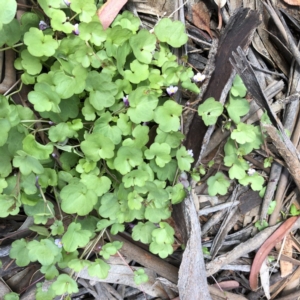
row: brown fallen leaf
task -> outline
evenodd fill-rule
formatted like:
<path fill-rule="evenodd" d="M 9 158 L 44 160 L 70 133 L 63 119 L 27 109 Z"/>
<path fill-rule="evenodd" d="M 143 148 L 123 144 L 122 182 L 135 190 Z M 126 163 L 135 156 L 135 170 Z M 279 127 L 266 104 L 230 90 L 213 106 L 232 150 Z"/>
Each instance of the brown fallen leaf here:
<path fill-rule="evenodd" d="M 284 238 L 285 235 L 288 234 L 292 227 L 299 217 L 297 215 L 296 217 L 292 217 L 288 219 L 280 225 L 278 229 L 267 239 L 256 254 L 254 259 L 252 265 L 249 278 L 249 282 L 250 286 L 253 291 L 257 290 L 258 286 L 258 275 L 262 264 L 264 260 L 267 256 L 273 247 Z"/>
<path fill-rule="evenodd" d="M 285 244 L 279 243 L 276 247 L 279 252 L 282 246 L 283 247 L 282 252 L 285 256 L 292 258 L 293 250 L 293 243 L 291 235 L 289 234 L 283 242 Z M 280 267 L 281 277 L 283 277 L 283 278 L 287 276 L 293 272 L 293 264 L 290 262 L 282 260 L 280 260 Z"/>
<path fill-rule="evenodd" d="M 192 8 L 193 22 L 195 26 L 202 30 L 206 31 L 210 36 L 212 39 L 212 34 L 210 28 L 210 18 L 209 11 L 205 3 L 203 2 L 199 2 L 195 4 L 194 4 Z"/>
<path fill-rule="evenodd" d="M 296 6 L 300 6 L 300 0 L 285 0 L 283 1 L 290 5 Z"/>
<path fill-rule="evenodd" d="M 119 1 L 112 0 L 108 0 L 97 12 L 98 17 L 104 29 L 107 29 L 114 20 L 117 15 L 122 8 L 127 2 L 129 0 L 117 0 Z"/>

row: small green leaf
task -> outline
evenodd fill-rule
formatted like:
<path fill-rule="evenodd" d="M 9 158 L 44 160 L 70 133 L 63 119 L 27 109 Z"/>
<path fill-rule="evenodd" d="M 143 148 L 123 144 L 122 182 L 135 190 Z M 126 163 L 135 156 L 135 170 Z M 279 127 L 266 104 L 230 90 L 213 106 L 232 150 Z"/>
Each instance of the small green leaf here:
<path fill-rule="evenodd" d="M 132 210 L 140 210 L 142 206 L 142 203 L 144 200 L 139 194 L 138 192 L 134 190 L 134 191 L 129 193 L 128 196 L 128 207 Z"/>
<path fill-rule="evenodd" d="M 163 259 L 167 258 L 168 256 L 169 255 L 173 253 L 173 249 L 172 245 L 168 244 L 158 244 L 158 243 L 154 241 L 150 244 L 150 248 L 149 248 L 152 253 L 157 254 Z"/>
<path fill-rule="evenodd" d="M 132 122 L 138 124 L 142 122 L 147 122 L 152 120 L 154 116 L 154 110 L 157 106 L 158 102 L 158 98 L 150 92 L 147 88 L 143 87 L 139 87 L 136 89 L 131 93 L 130 93 L 128 98 L 130 107 L 129 108 L 127 113 L 130 118 Z"/>
<path fill-rule="evenodd" d="M 99 213 L 101 217 L 105 218 L 109 218 L 112 220 L 116 220 L 117 218 L 117 213 L 118 213 L 120 209 L 120 205 L 119 204 L 118 199 L 114 194 L 110 193 L 106 193 L 105 195 L 101 197 L 100 203 Z M 109 226 L 108 223 L 107 226 Z"/>
<path fill-rule="evenodd" d="M 250 184 L 252 189 L 255 191 L 260 191 L 263 187 L 264 182 L 264 178 L 257 172 L 255 172 L 252 176 L 248 176 L 248 175 L 243 178 L 239 180 L 239 183 L 246 186 L 246 185 Z"/>
<path fill-rule="evenodd" d="M 145 274 L 145 270 L 141 268 L 135 271 L 134 272 L 134 280 L 137 285 L 139 285 L 148 281 L 149 279 L 147 274 Z"/>
<path fill-rule="evenodd" d="M 93 16 L 95 16 L 97 8 L 94 1 L 92 0 L 87 0 L 83 1 L 79 0 L 72 0 L 70 6 L 72 10 L 78 14 L 79 14 L 79 18 L 81 22 L 90 23 L 92 19 Z"/>
<path fill-rule="evenodd" d="M 155 36 L 145 29 L 143 29 L 138 32 L 138 34 L 132 36 L 129 40 L 130 45 L 136 58 L 142 63 L 146 64 L 150 64 L 150 63 L 152 59 L 152 53 L 156 46 L 156 40 Z"/>
<path fill-rule="evenodd" d="M 105 41 L 106 37 L 106 31 L 104 31 L 102 26 L 100 22 L 91 22 L 87 23 L 80 23 L 79 26 L 79 33 L 80 31 L 79 37 L 83 40 L 87 42 L 89 41 L 93 44 L 97 46 L 99 46 Z"/>
<path fill-rule="evenodd" d="M 182 111 L 182 106 L 181 106 L 174 101 L 170 100 L 167 100 L 163 105 L 158 107 L 155 112 L 154 119 L 159 125 L 159 129 L 160 129 L 164 132 L 168 132 L 172 131 L 177 132 L 180 128 L 180 118 Z"/>
<path fill-rule="evenodd" d="M 249 169 L 249 165 L 243 158 L 239 158 L 237 157 L 234 162 L 232 166 L 229 170 L 229 175 L 230 179 L 241 179 L 245 177 L 246 176 L 246 172 L 245 171 Z"/>
<path fill-rule="evenodd" d="M 219 102 L 214 99 L 215 98 L 209 97 L 211 98 L 206 99 L 204 103 L 198 106 L 198 114 L 202 117 L 204 122 L 206 126 L 213 125 L 215 124 L 219 116 L 222 114 L 223 110 L 223 105 Z"/>
<path fill-rule="evenodd" d="M 4 300 L 18 300 L 20 299 L 18 294 L 14 292 L 10 292 L 10 293 L 4 295 Z"/>
<path fill-rule="evenodd" d="M 240 121 L 240 117 L 245 115 L 249 112 L 250 108 L 250 106 L 248 102 L 245 98 L 235 98 L 232 96 L 231 95 L 229 99 L 229 103 L 226 107 L 229 116 L 237 125 Z"/>
<path fill-rule="evenodd" d="M 91 174 L 83 174 L 81 175 L 81 179 L 80 181 L 85 184 L 85 185 L 89 190 L 93 190 L 96 194 L 99 197 L 108 192 L 111 186 L 111 181 L 108 177 L 104 176 L 98 176 Z"/>
<path fill-rule="evenodd" d="M 168 43 L 170 45 L 175 48 L 179 48 L 187 42 L 188 38 L 185 32 L 185 28 L 183 23 L 179 21 L 172 21 L 172 20 L 168 18 L 164 18 L 159 21 L 159 23 L 154 27 L 154 31 L 159 41 Z"/>
<path fill-rule="evenodd" d="M 254 126 L 249 124 L 239 123 L 237 126 L 237 128 L 233 130 L 231 134 L 231 138 L 240 144 L 250 143 L 256 140 L 256 134 L 254 130 Z"/>
<path fill-rule="evenodd" d="M 53 151 L 53 145 L 49 144 L 45 145 L 39 144 L 41 143 L 36 142 L 35 138 L 33 135 L 29 134 L 23 140 L 23 148 L 26 153 L 31 156 L 39 160 L 43 160 L 48 159 L 50 155 Z"/>
<path fill-rule="evenodd" d="M 0 30 L 2 29 L 3 25 L 3 24 L 7 24 L 11 22 L 14 18 L 16 13 L 17 7 L 17 2 L 14 0 L 9 0 L 5 1 L 1 1 L 0 4 Z"/>
<path fill-rule="evenodd" d="M 168 207 L 158 208 L 147 206 L 145 210 L 145 218 L 153 223 L 157 223 L 170 217 L 171 216 L 171 212 L 169 208 Z"/>
<path fill-rule="evenodd" d="M 64 233 L 64 229 L 63 222 L 59 220 L 55 220 L 53 224 L 51 226 L 50 225 L 51 233 L 53 236 L 60 235 Z"/>
<path fill-rule="evenodd" d="M 202 251 L 204 255 L 210 255 L 210 253 L 207 247 L 202 247 Z"/>
<path fill-rule="evenodd" d="M 189 171 L 191 167 L 191 164 L 194 160 L 192 156 L 189 153 L 184 146 L 181 146 L 180 149 L 178 149 L 176 153 L 176 157 L 178 162 L 178 166 L 181 171 Z"/>
<path fill-rule="evenodd" d="M 63 274 L 62 274 L 58 276 L 56 281 L 51 285 L 52 290 L 56 292 L 54 293 L 57 295 L 62 295 L 66 293 L 69 294 L 76 293 L 79 291 L 77 285 L 76 281 L 72 279 L 69 275 Z"/>
<path fill-rule="evenodd" d="M 88 135 L 87 135 L 86 139 L 80 145 L 83 152 L 86 156 L 88 158 L 96 162 L 100 160 L 101 159 L 112 158 L 114 155 L 114 149 L 115 147 L 112 141 L 108 138 L 99 133 L 93 133 Z"/>
<path fill-rule="evenodd" d="M 267 213 L 270 215 L 274 212 L 276 205 L 277 202 L 274 200 L 270 202 L 269 207 Z"/>
<path fill-rule="evenodd" d="M 132 231 L 132 236 L 133 240 L 138 241 L 138 240 L 145 244 L 149 244 L 152 240 L 152 234 L 153 230 L 157 228 L 152 222 L 147 221 L 146 223 L 138 222 L 138 224 L 134 226 L 133 230 Z"/>
<path fill-rule="evenodd" d="M 123 175 L 130 172 L 132 168 L 133 168 L 141 164 L 143 160 L 143 155 L 141 150 L 140 149 L 122 146 L 123 147 L 120 147 L 117 153 L 117 156 L 114 161 L 114 167 Z"/>
<path fill-rule="evenodd" d="M 91 212 L 98 199 L 97 194 L 93 190 L 89 190 L 85 184 L 80 182 L 75 182 L 77 183 L 70 184 L 64 187 L 61 191 L 60 195 L 62 200 L 61 207 L 63 211 L 69 214 L 73 214 L 76 213 L 81 216 L 86 215 Z"/>
<path fill-rule="evenodd" d="M 58 95 L 48 83 L 44 82 L 41 82 L 34 85 L 34 91 L 29 92 L 28 96 L 28 100 L 34 105 L 34 109 L 39 112 L 52 111 L 56 113 L 60 113 L 60 109 L 58 105 L 60 102 L 60 98 Z"/>
<path fill-rule="evenodd" d="M 138 84 L 139 83 L 145 80 L 149 77 L 149 69 L 148 65 L 140 63 L 136 58 L 130 65 L 130 70 L 125 70 L 124 73 L 124 79 L 126 79 L 132 83 Z"/>
<path fill-rule="evenodd" d="M 255 227 L 260 231 L 261 231 L 269 226 L 268 222 L 266 220 L 260 221 L 262 220 L 259 220 L 255 222 Z"/>
<path fill-rule="evenodd" d="M 109 258 L 111 255 L 115 255 L 118 251 L 122 247 L 123 243 L 118 241 L 115 241 L 111 243 L 107 243 L 103 246 L 101 252 L 100 250 L 100 255 L 102 255 L 105 259 L 109 259 Z"/>
<path fill-rule="evenodd" d="M 9 256 L 13 259 L 16 259 L 16 264 L 21 267 L 27 266 L 30 262 L 29 256 L 28 255 L 27 242 L 23 238 L 13 242 L 12 245 Z"/>
<path fill-rule="evenodd" d="M 19 213 L 19 208 L 21 204 L 13 195 L 10 195 L 0 194 L 0 204 L 1 208 L 0 213 L 0 218 L 5 218 L 9 215 L 15 215 Z"/>
<path fill-rule="evenodd" d="M 88 270 L 89 275 L 95 277 L 102 279 L 105 279 L 108 275 L 108 274 L 110 267 L 108 264 L 101 259 L 97 259 L 89 265 Z"/>
<path fill-rule="evenodd" d="M 41 270 L 40 268 L 41 273 L 45 274 L 45 279 L 50 280 L 51 280 L 58 276 L 59 274 L 58 270 L 57 269 L 54 265 L 45 265 L 41 266 Z"/>
<path fill-rule="evenodd" d="M 298 210 L 295 204 L 292 204 L 290 208 L 290 214 L 293 216 L 299 216 L 300 214 L 300 210 Z"/>
<path fill-rule="evenodd" d="M 152 231 L 152 236 L 154 241 L 159 244 L 173 244 L 174 240 L 174 236 L 175 232 L 174 230 L 168 223 L 164 222 L 160 222 L 159 224 L 160 228 L 158 228 Z"/>
<path fill-rule="evenodd" d="M 230 187 L 230 182 L 226 179 L 223 173 L 219 172 L 218 172 L 213 176 L 212 176 L 207 180 L 208 188 L 208 192 L 210 196 L 214 196 L 218 194 L 223 195 L 225 195 L 227 192 L 229 185 Z"/>
<path fill-rule="evenodd" d="M 144 186 L 146 181 L 149 179 L 149 175 L 146 171 L 140 170 L 133 170 L 125 175 L 122 179 L 122 183 L 123 181 L 124 183 L 125 188 L 128 188 L 132 186 L 140 186 L 140 187 Z"/>
<path fill-rule="evenodd" d="M 230 91 L 233 96 L 236 97 L 245 97 L 247 90 L 242 80 L 239 75 L 236 75 L 233 82 L 233 85 Z"/>
<path fill-rule="evenodd" d="M 54 55 L 55 51 L 58 47 L 58 42 L 49 35 L 44 35 L 43 31 L 36 28 L 30 28 L 30 30 L 24 34 L 24 44 L 28 46 L 28 50 L 30 54 L 36 57 L 40 57 L 45 56 L 49 57 Z"/>
<path fill-rule="evenodd" d="M 144 154 L 147 159 L 150 160 L 155 158 L 155 161 L 158 166 L 162 168 L 168 163 L 172 160 L 171 159 L 170 153 L 171 149 L 169 145 L 165 143 L 160 144 L 158 143 L 153 143 L 150 147 L 150 149 L 145 150 Z"/>
<path fill-rule="evenodd" d="M 56 256 L 60 254 L 60 250 L 54 243 L 54 242 L 48 239 L 43 239 L 39 241 L 34 240 L 27 243 L 28 255 L 31 261 L 38 261 L 43 265 L 49 265 L 55 262 L 55 260 Z"/>
<path fill-rule="evenodd" d="M 72 252 L 76 250 L 77 250 L 77 248 L 86 246 L 90 239 L 91 233 L 89 230 L 82 230 L 80 225 L 81 224 L 72 222 L 68 227 L 68 228 L 65 234 L 63 235 L 62 240 L 63 248 L 68 252 Z"/>
<path fill-rule="evenodd" d="M 173 205 L 176 204 L 177 204 L 184 200 L 186 196 L 186 193 L 183 184 L 180 183 L 176 184 L 177 185 L 167 187 L 167 190 L 170 195 L 171 200 Z"/>
<path fill-rule="evenodd" d="M 22 151 L 18 151 L 19 156 L 15 156 L 13 160 L 13 166 L 19 168 L 22 174 L 24 175 L 28 175 L 32 172 L 39 174 L 43 173 L 44 169 L 40 162 L 35 158 L 26 154 L 26 153 Z"/>

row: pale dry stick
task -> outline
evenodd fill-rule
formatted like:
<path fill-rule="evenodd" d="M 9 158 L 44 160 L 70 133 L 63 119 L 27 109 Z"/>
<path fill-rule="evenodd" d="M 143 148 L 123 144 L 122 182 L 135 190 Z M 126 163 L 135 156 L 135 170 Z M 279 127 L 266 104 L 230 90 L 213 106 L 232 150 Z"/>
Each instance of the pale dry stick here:
<path fill-rule="evenodd" d="M 214 212 L 218 211 L 223 210 L 230 207 L 232 208 L 238 205 L 239 205 L 240 201 L 234 201 L 232 202 L 228 202 L 218 205 L 206 208 L 199 210 L 198 214 L 199 216 L 203 215 L 207 215 Z"/>
<path fill-rule="evenodd" d="M 282 172 L 282 166 L 275 162 L 274 162 L 272 166 L 272 171 L 270 175 L 270 179 L 267 186 L 265 195 L 261 210 L 261 214 L 260 217 L 262 221 L 265 217 L 266 219 L 268 209 L 271 202 L 274 196 L 274 195 L 278 181 Z M 284 123 L 284 128 L 292 132 L 295 125 L 296 116 L 298 112 L 299 108 L 299 103 L 300 102 L 296 101 L 290 104 L 287 109 L 284 118 L 283 125 Z M 285 186 L 281 185 L 284 189 L 285 191 Z M 277 197 L 276 200 L 280 201 Z M 273 226 L 276 223 L 272 223 Z M 281 208 L 281 204 L 280 202 L 280 206 Z M 282 199 L 282 197 L 279 198 Z"/>
<path fill-rule="evenodd" d="M 282 205 L 284 196 L 288 182 L 289 174 L 287 169 L 284 169 L 282 172 L 276 192 L 275 196 L 276 204 L 275 208 L 271 215 L 269 220 L 269 224 L 272 225 L 276 224 L 277 220 L 280 215 L 280 210 L 282 209 Z M 293 77 L 289 90 L 289 93 L 295 95 L 299 92 L 298 82 L 300 77 L 300 66 L 296 65 L 290 70 L 293 70 L 290 77 Z M 296 126 L 294 126 L 289 122 L 290 126 L 289 130 L 292 131 L 292 126 L 294 127 L 292 139 L 292 144 L 297 145 L 300 138 L 300 121 L 298 118 Z M 288 110 L 292 107 L 295 110 L 299 111 L 299 95 L 295 97 L 298 101 L 296 101 L 296 105 L 292 102 Z M 287 116 L 286 118 L 287 120 L 292 119 L 293 121 L 297 119 L 296 116 Z M 299 147 L 297 149 L 299 152 Z"/>
<path fill-rule="evenodd" d="M 201 227 L 201 236 L 203 237 L 213 226 L 217 224 L 223 219 L 223 214 L 224 216 L 225 211 L 217 211 L 219 212 L 214 213 L 210 219 L 203 225 Z"/>
<path fill-rule="evenodd" d="M 231 263 L 237 259 L 255 250 L 261 246 L 264 242 L 281 224 L 276 224 L 275 226 L 269 227 L 263 230 L 250 239 L 245 242 L 238 245 L 232 250 L 223 255 L 217 257 L 212 261 L 206 264 L 207 276 L 214 274 L 219 271 L 222 267 Z M 299 228 L 300 222 L 297 223 Z"/>
<path fill-rule="evenodd" d="M 289 171 L 294 180 L 294 181 L 300 191 L 300 163 L 297 156 L 292 152 L 282 140 L 281 135 L 278 134 L 277 130 L 274 126 L 267 124 L 263 124 L 262 126 L 269 136 L 271 138 L 272 142 L 286 163 Z"/>

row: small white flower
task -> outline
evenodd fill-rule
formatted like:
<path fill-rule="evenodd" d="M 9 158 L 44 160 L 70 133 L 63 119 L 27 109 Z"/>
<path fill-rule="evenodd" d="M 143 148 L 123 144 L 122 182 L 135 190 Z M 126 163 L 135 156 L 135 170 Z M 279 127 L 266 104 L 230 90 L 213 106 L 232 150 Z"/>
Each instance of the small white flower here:
<path fill-rule="evenodd" d="M 55 239 L 54 243 L 55 241 L 55 244 L 59 247 L 57 248 L 62 248 L 63 244 L 62 245 L 61 239 Z"/>
<path fill-rule="evenodd" d="M 188 152 L 187 153 L 192 157 L 194 156 L 193 151 L 194 150 L 190 149 L 186 151 Z"/>
<path fill-rule="evenodd" d="M 205 80 L 206 76 L 200 73 L 197 73 L 197 74 L 193 76 L 193 81 L 196 82 L 201 82 Z"/>
<path fill-rule="evenodd" d="M 73 32 L 75 35 L 79 35 L 80 31 L 79 33 L 79 26 L 78 28 L 79 24 L 77 22 L 74 26 L 74 28 Z"/>
<path fill-rule="evenodd" d="M 256 170 L 252 168 L 249 168 L 248 172 L 247 172 L 249 176 L 251 176 L 255 174 L 256 172 Z"/>
<path fill-rule="evenodd" d="M 167 92 L 170 96 L 173 95 L 178 91 L 178 87 L 176 86 L 171 86 L 166 89 Z"/>

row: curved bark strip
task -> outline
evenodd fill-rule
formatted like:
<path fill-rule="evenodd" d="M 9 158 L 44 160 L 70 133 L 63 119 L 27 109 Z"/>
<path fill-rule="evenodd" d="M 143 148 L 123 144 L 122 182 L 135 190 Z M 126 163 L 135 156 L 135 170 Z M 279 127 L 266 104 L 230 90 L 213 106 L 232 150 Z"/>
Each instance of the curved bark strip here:
<path fill-rule="evenodd" d="M 5 60 L 5 65 L 4 78 L 0 85 L 0 94 L 4 94 L 8 89 L 12 87 L 16 80 L 16 72 L 14 68 L 15 53 L 12 49 L 8 49 L 10 50 L 5 51 L 4 62 Z"/>
<path fill-rule="evenodd" d="M 258 274 L 260 270 L 262 264 L 265 259 L 270 252 L 273 247 L 284 238 L 284 236 L 290 232 L 294 224 L 300 216 L 296 216 L 288 219 L 284 222 L 282 224 L 264 243 L 256 254 L 254 259 L 252 265 L 249 278 L 249 282 L 250 286 L 253 291 L 257 290 L 258 286 Z"/>

